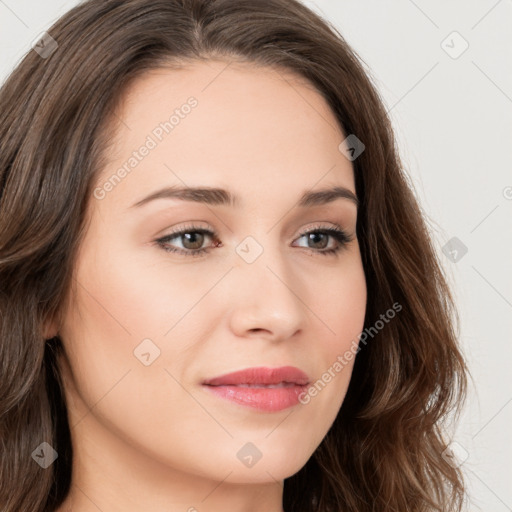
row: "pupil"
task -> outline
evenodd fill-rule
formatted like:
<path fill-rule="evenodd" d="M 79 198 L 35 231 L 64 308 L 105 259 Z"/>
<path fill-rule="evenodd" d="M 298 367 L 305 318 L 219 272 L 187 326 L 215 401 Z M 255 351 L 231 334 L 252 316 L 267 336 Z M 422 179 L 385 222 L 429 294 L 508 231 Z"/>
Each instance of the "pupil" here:
<path fill-rule="evenodd" d="M 325 248 L 327 244 L 325 243 L 327 239 L 327 238 L 324 233 L 311 233 L 309 236 L 311 241 L 312 239 L 314 243 L 315 242 L 314 238 L 317 237 L 326 237 L 324 238 L 324 242 L 323 245 L 322 243 L 320 248 Z"/>
<path fill-rule="evenodd" d="M 204 234 L 197 232 L 191 232 L 193 233 L 188 233 L 184 234 L 185 240 L 190 241 L 191 238 L 192 240 L 192 244 L 196 246 L 190 247 L 185 243 L 184 244 L 185 247 L 193 250 L 201 247 L 203 240 Z M 196 237 L 199 236 L 199 241 L 194 242 L 194 238 Z"/>

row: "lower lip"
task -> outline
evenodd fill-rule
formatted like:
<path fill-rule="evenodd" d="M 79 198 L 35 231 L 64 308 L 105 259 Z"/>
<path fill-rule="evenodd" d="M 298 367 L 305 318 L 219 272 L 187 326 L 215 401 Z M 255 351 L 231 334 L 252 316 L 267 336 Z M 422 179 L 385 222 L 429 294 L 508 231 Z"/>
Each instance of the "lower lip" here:
<path fill-rule="evenodd" d="M 297 385 L 282 387 L 271 388 L 261 387 L 248 387 L 228 385 L 216 386 L 205 385 L 205 387 L 218 396 L 225 399 L 230 400 L 241 405 L 250 407 L 267 412 L 277 412 L 293 406 L 299 403 L 299 397 L 302 392 L 306 391 L 307 385 Z"/>

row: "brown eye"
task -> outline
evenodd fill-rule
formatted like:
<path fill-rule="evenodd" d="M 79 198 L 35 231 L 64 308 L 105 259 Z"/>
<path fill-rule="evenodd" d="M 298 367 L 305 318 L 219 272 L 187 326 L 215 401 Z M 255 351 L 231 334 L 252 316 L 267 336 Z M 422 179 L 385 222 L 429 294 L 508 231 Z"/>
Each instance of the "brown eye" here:
<path fill-rule="evenodd" d="M 165 250 L 171 252 L 187 255 L 195 255 L 207 252 L 212 247 L 204 247 L 207 238 L 216 239 L 216 233 L 202 228 L 197 228 L 189 227 L 156 240 L 157 244 Z M 177 240 L 181 247 L 176 247 Z"/>
<path fill-rule="evenodd" d="M 330 235 L 322 232 L 313 232 L 306 235 L 308 242 L 312 242 L 312 244 L 316 244 L 316 246 L 309 246 L 310 248 L 321 249 L 325 249 L 328 245 Z"/>
<path fill-rule="evenodd" d="M 182 237 L 183 245 L 186 249 L 195 250 L 200 249 L 204 241 L 204 237 L 205 239 L 204 233 L 199 232 L 195 231 L 196 232 L 188 232 L 178 236 Z"/>
<path fill-rule="evenodd" d="M 306 239 L 307 249 L 313 250 L 313 252 L 325 255 L 334 255 L 346 246 L 353 238 L 340 228 L 324 228 L 307 231 L 301 234 L 299 238 L 307 237 Z M 334 239 L 336 243 L 333 247 L 327 249 L 330 239 Z"/>

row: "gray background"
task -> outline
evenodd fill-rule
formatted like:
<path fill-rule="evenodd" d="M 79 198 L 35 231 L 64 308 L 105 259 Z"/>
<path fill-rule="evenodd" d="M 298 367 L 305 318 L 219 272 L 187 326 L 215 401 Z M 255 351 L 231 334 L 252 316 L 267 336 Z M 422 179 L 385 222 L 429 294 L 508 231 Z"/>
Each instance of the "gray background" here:
<path fill-rule="evenodd" d="M 512 154 L 512 0 L 458 1 L 395 0 L 389 1 L 325 0 L 303 2 L 333 23 L 357 52 L 377 85 L 392 117 L 403 159 L 429 222 L 432 233 L 455 292 L 461 319 L 461 340 L 474 380 L 465 412 L 453 439 L 453 448 L 467 477 L 471 498 L 468 509 L 498 512 L 512 510 L 511 467 L 512 452 L 509 439 L 512 422 L 512 389 L 510 372 L 512 342 Z M 0 0 L 0 78 L 2 82 L 31 45 L 55 20 L 78 2 L 59 0 Z M 459 251 L 455 262 L 441 250 L 455 236 L 468 248 L 464 255 Z"/>

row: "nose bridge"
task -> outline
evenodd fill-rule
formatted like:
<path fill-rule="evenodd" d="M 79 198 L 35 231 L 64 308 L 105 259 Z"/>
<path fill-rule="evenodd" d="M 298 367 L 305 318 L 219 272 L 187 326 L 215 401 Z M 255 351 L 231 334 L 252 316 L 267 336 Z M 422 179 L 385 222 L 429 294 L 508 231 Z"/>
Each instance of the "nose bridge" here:
<path fill-rule="evenodd" d="M 267 233 L 246 237 L 236 248 L 236 258 L 235 271 L 237 286 L 232 320 L 234 329 L 241 335 L 243 331 L 263 329 L 270 332 L 274 336 L 281 338 L 289 337 L 301 327 L 304 316 L 304 307 L 300 298 L 299 287 L 299 280 L 294 277 L 292 268 L 282 244 L 274 232 Z"/>

